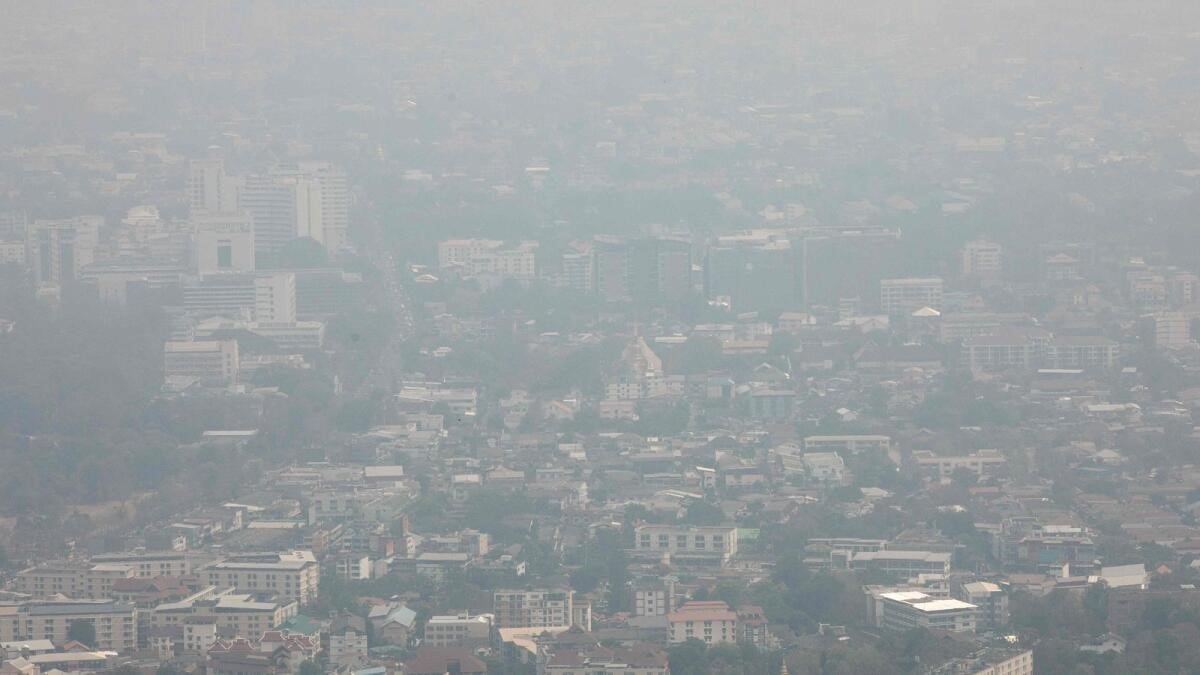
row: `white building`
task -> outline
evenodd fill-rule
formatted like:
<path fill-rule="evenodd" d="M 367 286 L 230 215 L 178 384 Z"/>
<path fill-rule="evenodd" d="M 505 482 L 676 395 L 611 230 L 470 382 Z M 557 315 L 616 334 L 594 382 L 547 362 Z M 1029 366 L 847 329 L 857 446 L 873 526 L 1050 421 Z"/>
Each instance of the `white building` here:
<path fill-rule="evenodd" d="M 943 282 L 942 278 L 901 278 L 881 279 L 880 284 L 880 305 L 883 312 L 889 314 L 906 314 L 925 307 L 941 311 L 943 296 Z"/>
<path fill-rule="evenodd" d="M 976 619 L 978 608 L 974 605 L 955 599 L 937 599 L 918 591 L 903 591 L 905 592 L 886 593 L 881 596 L 880 613 L 877 618 L 880 627 L 890 630 L 903 631 L 918 628 L 951 632 L 974 632 L 976 628 Z"/>
<path fill-rule="evenodd" d="M 198 572 L 203 583 L 221 588 L 235 588 L 241 591 L 273 593 L 284 599 L 295 600 L 302 605 L 310 603 L 317 598 L 320 573 L 320 568 L 312 551 L 290 551 L 292 552 L 237 555 L 212 564 Z"/>
<path fill-rule="evenodd" d="M 572 626 L 573 610 L 573 592 L 568 589 L 541 589 L 537 590 L 499 590 L 494 592 L 494 616 L 497 628 L 566 628 Z"/>
<path fill-rule="evenodd" d="M 202 159 L 191 161 L 189 168 L 188 195 L 191 215 L 234 213 L 238 207 L 238 184 L 235 178 L 225 173 L 223 159 Z"/>
<path fill-rule="evenodd" d="M 882 435 L 813 435 L 804 438 L 804 448 L 806 452 L 845 452 L 852 455 L 867 451 L 881 451 L 885 453 L 890 450 L 890 436 Z"/>
<path fill-rule="evenodd" d="M 278 272 L 269 274 L 260 274 L 255 277 L 254 283 L 255 295 L 254 320 L 259 323 L 284 324 L 296 322 L 296 294 L 295 275 L 291 273 Z"/>
<path fill-rule="evenodd" d="M 468 614 L 458 615 L 436 615 L 429 618 L 425 625 L 423 644 L 436 647 L 457 646 L 475 647 L 488 644 L 491 639 L 493 627 L 493 616 L 489 614 L 472 615 Z"/>
<path fill-rule="evenodd" d="M 843 480 L 845 472 L 845 462 L 837 452 L 807 452 L 800 458 L 806 474 L 813 480 L 821 482 L 837 483 Z"/>
<path fill-rule="evenodd" d="M 245 213 L 197 215 L 192 218 L 193 233 L 192 238 L 192 268 L 200 275 L 221 272 L 252 272 L 255 268 L 254 232 L 251 217 Z"/>

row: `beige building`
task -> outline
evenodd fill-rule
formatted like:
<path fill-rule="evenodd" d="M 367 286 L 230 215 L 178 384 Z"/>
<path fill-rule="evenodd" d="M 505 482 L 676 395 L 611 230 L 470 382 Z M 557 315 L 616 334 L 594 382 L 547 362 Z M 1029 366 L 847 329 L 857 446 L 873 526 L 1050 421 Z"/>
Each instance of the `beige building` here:
<path fill-rule="evenodd" d="M 116 651 L 129 651 L 137 648 L 138 640 L 137 609 L 132 605 L 104 600 L 70 600 L 66 601 L 34 601 L 13 605 L 0 605 L 0 642 L 12 642 L 26 640 L 49 640 L 57 644 L 67 641 L 71 625 L 77 622 L 91 623 L 95 627 L 96 649 Z"/>
<path fill-rule="evenodd" d="M 177 602 L 159 604 L 150 613 L 149 626 L 155 629 L 179 624 L 212 623 L 218 630 L 239 636 L 256 635 L 276 627 L 298 614 L 299 606 L 295 600 L 280 601 L 258 600 L 253 595 L 235 592 L 229 589 L 219 592 L 214 587 L 210 587 Z"/>
<path fill-rule="evenodd" d="M 136 567 L 128 564 L 103 562 L 96 564 L 82 564 L 46 565 L 26 569 L 16 575 L 13 580 L 13 590 L 37 598 L 48 598 L 58 596 L 75 599 L 108 599 L 112 597 L 113 582 L 118 579 L 128 579 L 137 577 Z"/>
<path fill-rule="evenodd" d="M 203 584 L 222 588 L 235 588 L 243 592 L 259 593 L 263 592 L 272 593 L 284 600 L 294 600 L 303 606 L 315 600 L 318 594 L 320 568 L 312 551 L 293 551 L 291 552 L 237 555 L 212 564 L 198 571 Z"/>
<path fill-rule="evenodd" d="M 668 620 L 669 639 L 670 643 L 681 643 L 691 639 L 698 639 L 710 645 L 721 643 L 734 643 L 738 642 L 737 616 L 724 601 L 689 601 L 667 616 Z"/>
<path fill-rule="evenodd" d="M 490 642 L 493 625 L 493 616 L 489 614 L 471 615 L 462 613 L 461 615 L 433 616 L 425 623 L 423 644 L 436 647 L 457 646 L 472 646 L 485 645 Z"/>
<path fill-rule="evenodd" d="M 239 371 L 238 346 L 236 340 L 222 340 L 220 341 L 167 341 L 164 345 L 164 376 L 168 382 L 175 380 L 194 380 L 207 385 L 229 387 L 237 383 Z"/>
<path fill-rule="evenodd" d="M 650 524 L 642 524 L 635 528 L 635 552 L 642 554 L 658 554 L 667 553 L 675 557 L 718 559 L 723 562 L 728 560 L 737 554 L 737 528 L 726 526 L 689 526 Z"/>

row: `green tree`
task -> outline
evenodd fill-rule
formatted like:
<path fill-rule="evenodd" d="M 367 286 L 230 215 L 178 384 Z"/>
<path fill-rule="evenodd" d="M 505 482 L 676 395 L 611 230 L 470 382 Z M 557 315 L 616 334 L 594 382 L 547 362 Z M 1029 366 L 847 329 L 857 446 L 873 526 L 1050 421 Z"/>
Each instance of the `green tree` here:
<path fill-rule="evenodd" d="M 324 675 L 323 669 L 317 664 L 311 660 L 304 660 L 299 666 L 297 671 L 298 675 Z"/>
<path fill-rule="evenodd" d="M 93 622 L 85 620 L 76 620 L 71 623 L 68 628 L 67 639 L 76 641 L 91 648 L 96 648 L 96 630 Z"/>

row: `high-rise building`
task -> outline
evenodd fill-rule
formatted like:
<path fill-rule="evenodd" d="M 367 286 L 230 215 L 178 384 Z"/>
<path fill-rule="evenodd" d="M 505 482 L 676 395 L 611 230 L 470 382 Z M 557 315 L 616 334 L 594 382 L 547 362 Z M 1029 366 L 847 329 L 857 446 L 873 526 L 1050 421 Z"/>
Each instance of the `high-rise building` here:
<path fill-rule="evenodd" d="M 252 215 L 256 255 L 265 258 L 278 254 L 283 247 L 298 236 L 299 229 L 297 212 L 302 190 L 295 177 L 268 174 L 247 176 L 239 200 L 240 208 Z"/>
<path fill-rule="evenodd" d="M 564 254 L 562 260 L 562 285 L 582 293 L 589 293 L 593 291 L 593 255 L 590 250 L 585 252 L 574 252 Z"/>
<path fill-rule="evenodd" d="M 764 311 L 788 309 L 796 304 L 797 266 L 791 242 L 782 230 L 757 230 L 737 235 L 721 237 L 708 249 L 706 268 L 706 287 L 709 298 L 727 297 L 734 311 Z"/>
<path fill-rule="evenodd" d="M 236 178 L 225 173 L 223 160 L 212 158 L 208 159 L 191 160 L 189 168 L 188 193 L 191 215 L 231 213 L 238 209 L 238 183 Z"/>
<path fill-rule="evenodd" d="M 692 257 L 690 240 L 681 237 L 653 236 L 635 238 L 599 236 L 592 243 L 592 286 L 604 302 L 632 302 L 642 306 L 676 306 L 692 292 Z"/>
<path fill-rule="evenodd" d="M 350 193 L 346 172 L 328 161 L 301 161 L 296 166 L 278 167 L 275 171 L 284 175 L 293 172 L 308 184 L 307 207 L 314 214 L 319 214 L 319 218 L 314 215 L 307 215 L 305 219 L 311 224 L 319 220 L 321 233 L 320 237 L 304 233 L 302 229 L 299 236 L 311 236 L 324 244 L 328 251 L 334 252 L 346 246 L 349 217 Z"/>
<path fill-rule="evenodd" d="M 60 284 L 77 279 L 84 267 L 94 261 L 99 238 L 99 230 L 104 218 L 98 216 L 81 216 L 65 220 L 37 220 L 27 229 L 26 246 L 26 263 L 38 284 Z"/>

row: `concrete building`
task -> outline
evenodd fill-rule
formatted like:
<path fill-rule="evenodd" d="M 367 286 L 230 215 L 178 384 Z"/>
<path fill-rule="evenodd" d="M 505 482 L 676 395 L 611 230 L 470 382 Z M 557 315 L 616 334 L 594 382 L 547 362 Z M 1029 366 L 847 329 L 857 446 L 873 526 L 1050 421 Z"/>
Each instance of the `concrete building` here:
<path fill-rule="evenodd" d="M 891 446 L 891 437 L 884 435 L 815 435 L 804 437 L 804 448 L 806 452 L 831 452 L 848 453 L 852 455 L 867 451 L 880 451 L 885 453 L 889 451 Z"/>
<path fill-rule="evenodd" d="M 476 647 L 489 645 L 492 639 L 493 625 L 493 616 L 489 614 L 471 615 L 467 613 L 457 615 L 436 615 L 429 618 L 425 625 L 422 644 L 439 647 L 446 646 L 455 646 Z"/>
<path fill-rule="evenodd" d="M 634 612 L 634 616 L 665 616 L 674 610 L 674 581 L 652 579 L 650 580 L 636 582 L 632 591 Z"/>
<path fill-rule="evenodd" d="M 228 214 L 206 214 L 195 216 L 191 219 L 194 230 L 192 237 L 192 270 L 201 275 L 223 272 L 253 272 L 256 263 L 255 254 L 253 221 L 248 213 L 232 213 Z"/>
<path fill-rule="evenodd" d="M 237 212 L 239 193 L 237 179 L 225 173 L 223 159 L 206 159 L 192 160 L 189 165 L 188 194 L 190 211 L 192 216 L 204 214 L 227 214 Z"/>
<path fill-rule="evenodd" d="M 774 230 L 755 230 L 733 235 L 719 237 L 708 250 L 705 265 L 705 290 L 710 299 L 727 298 L 733 311 L 769 311 L 793 308 L 797 304 L 798 274 L 797 254 L 785 232 Z"/>
<path fill-rule="evenodd" d="M 978 630 L 996 630 L 1008 624 L 1010 618 L 1008 594 L 999 585 L 989 582 L 971 582 L 962 585 L 958 599 L 978 607 L 977 626 Z"/>
<path fill-rule="evenodd" d="M 329 663 L 340 669 L 353 669 L 360 668 L 368 662 L 368 642 L 366 634 L 347 629 L 344 633 L 330 633 L 329 638 Z"/>
<path fill-rule="evenodd" d="M 964 658 L 956 658 L 931 670 L 926 671 L 928 675 L 1033 675 L 1034 669 L 1033 650 L 987 648 Z"/>
<path fill-rule="evenodd" d="M 1038 365 L 1044 356 L 1046 347 L 1051 340 L 1051 335 L 1043 329 L 1031 328 L 1002 327 L 990 333 L 968 337 L 962 340 L 962 357 L 966 365 L 974 372 L 996 372 L 1008 370 L 1028 370 Z"/>
<path fill-rule="evenodd" d="M 848 562 L 851 569 L 875 571 L 897 578 L 904 579 L 915 577 L 920 574 L 949 574 L 951 567 L 952 553 L 929 551 L 889 550 L 853 552 L 849 555 Z"/>
<path fill-rule="evenodd" d="M 1050 340 L 1045 346 L 1045 365 L 1050 368 L 1065 369 L 1113 369 L 1117 364 L 1120 351 L 1118 343 L 1100 336 L 1059 336 Z"/>
<path fill-rule="evenodd" d="M 668 615 L 668 629 L 669 641 L 674 644 L 685 642 L 690 639 L 698 639 L 709 645 L 724 643 L 736 643 L 739 639 L 737 614 L 723 601 L 689 601 Z"/>
<path fill-rule="evenodd" d="M 253 318 L 257 323 L 286 324 L 296 322 L 296 290 L 294 274 L 282 272 L 267 274 L 258 274 L 254 279 L 254 289 L 255 297 Z"/>
<path fill-rule="evenodd" d="M 272 593 L 285 600 L 294 600 L 304 606 L 317 598 L 319 588 L 320 567 L 311 551 L 290 551 L 292 552 L 237 555 L 212 564 L 198 572 L 204 584 L 222 588 L 233 588 L 247 592 L 265 592 Z"/>
<path fill-rule="evenodd" d="M 991 475 L 1007 464 L 1007 459 L 996 450 L 986 449 L 964 456 L 939 456 L 928 450 L 913 451 L 912 455 L 921 471 L 936 478 L 949 478 L 960 469 L 968 471 L 980 477 Z"/>
<path fill-rule="evenodd" d="M 906 315 L 916 310 L 926 307 L 941 311 L 943 302 L 943 282 L 941 278 L 933 277 L 929 278 L 898 278 L 884 279 L 880 281 L 880 307 L 884 313 L 892 315 Z"/>
<path fill-rule="evenodd" d="M 737 554 L 737 531 L 735 527 L 719 526 L 695 526 L 660 524 L 641 524 L 635 527 L 634 551 L 638 554 L 670 554 L 673 559 L 711 560 L 721 562 L 727 561 Z"/>
<path fill-rule="evenodd" d="M 961 270 L 964 277 L 996 277 L 1003 271 L 1003 249 L 999 244 L 985 240 L 981 239 L 967 242 L 961 252 Z"/>
<path fill-rule="evenodd" d="M 26 234 L 26 264 L 35 281 L 39 284 L 62 284 L 77 280 L 84 268 L 95 260 L 99 239 L 99 231 L 105 220 L 100 216 L 81 216 L 64 220 L 38 220 L 27 227 Z"/>
<path fill-rule="evenodd" d="M 1186 347 L 1192 342 L 1191 327 L 1191 321 L 1186 314 L 1179 312 L 1160 312 L 1144 316 L 1144 321 L 1147 326 L 1147 333 L 1155 347 L 1162 349 L 1178 349 Z"/>
<path fill-rule="evenodd" d="M 880 613 L 878 619 L 880 628 L 896 631 L 905 631 L 917 628 L 959 633 L 975 631 L 978 607 L 972 604 L 952 599 L 937 599 L 917 591 L 886 593 L 881 596 Z"/>
<path fill-rule="evenodd" d="M 205 386 L 224 387 L 231 387 L 237 384 L 239 373 L 239 363 L 238 346 L 236 340 L 212 341 L 169 341 L 164 344 L 164 377 L 168 383 L 188 381 L 197 382 Z"/>
<path fill-rule="evenodd" d="M 0 606 L 0 642 L 9 642 L 21 640 L 49 640 L 59 645 L 67 640 L 71 625 L 77 622 L 91 623 L 95 629 L 97 649 L 125 652 L 135 649 L 138 644 L 137 610 L 134 606 L 109 600 L 45 600 Z"/>
<path fill-rule="evenodd" d="M 281 625 L 298 614 L 300 605 L 294 600 L 264 599 L 248 593 L 240 593 L 230 588 L 219 590 L 213 586 L 209 586 L 179 601 L 159 604 L 149 611 L 149 626 L 153 629 L 192 623 L 210 623 L 224 634 L 243 635 L 256 635 Z"/>
<path fill-rule="evenodd" d="M 541 589 L 537 590 L 496 590 L 493 595 L 493 612 L 497 628 L 565 628 L 571 625 L 573 613 L 573 593 L 568 589 Z"/>

